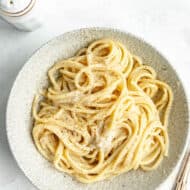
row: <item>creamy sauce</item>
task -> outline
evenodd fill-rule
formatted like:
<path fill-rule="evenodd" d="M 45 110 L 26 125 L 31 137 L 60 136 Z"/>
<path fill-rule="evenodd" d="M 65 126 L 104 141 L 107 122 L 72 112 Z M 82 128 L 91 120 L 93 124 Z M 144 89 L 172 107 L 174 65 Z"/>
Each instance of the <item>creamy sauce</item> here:
<path fill-rule="evenodd" d="M 110 147 L 111 145 L 111 143 L 115 135 L 115 131 L 113 131 L 115 130 L 111 131 L 105 136 L 99 138 L 99 142 L 97 142 L 97 147 L 98 147 L 105 150 L 106 149 Z"/>

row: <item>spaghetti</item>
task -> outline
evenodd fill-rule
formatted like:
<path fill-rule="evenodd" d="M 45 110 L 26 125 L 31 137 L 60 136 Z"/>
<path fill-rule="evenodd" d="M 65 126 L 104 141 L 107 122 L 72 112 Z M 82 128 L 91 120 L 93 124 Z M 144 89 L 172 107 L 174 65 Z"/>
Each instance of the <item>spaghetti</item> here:
<path fill-rule="evenodd" d="M 33 134 L 34 141 L 39 152 L 48 160 L 60 171 L 75 176 L 78 181 L 85 183 L 89 183 L 110 178 L 133 169 L 135 170 L 139 168 L 147 171 L 156 169 L 162 160 L 168 153 L 168 134 L 167 130 L 168 118 L 172 102 L 173 96 L 171 89 L 167 84 L 157 79 L 156 73 L 152 67 L 142 64 L 141 59 L 130 53 L 121 43 L 108 39 L 102 39 L 92 43 L 86 48 L 80 50 L 75 56 L 65 60 L 62 60 L 52 66 L 48 71 L 49 85 L 42 93 L 34 98 L 32 109 L 34 121 Z"/>

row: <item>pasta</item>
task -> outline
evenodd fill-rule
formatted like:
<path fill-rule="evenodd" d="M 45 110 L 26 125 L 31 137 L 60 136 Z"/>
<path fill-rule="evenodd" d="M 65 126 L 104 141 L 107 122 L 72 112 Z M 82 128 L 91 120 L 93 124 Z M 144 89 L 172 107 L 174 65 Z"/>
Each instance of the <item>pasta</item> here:
<path fill-rule="evenodd" d="M 86 48 L 81 49 L 75 56 L 58 62 L 51 67 L 48 72 L 49 86 L 43 90 L 40 94 L 35 96 L 32 108 L 32 114 L 34 119 L 34 123 L 32 133 L 35 144 L 39 152 L 48 160 L 53 163 L 54 167 L 58 170 L 69 174 L 73 176 L 79 181 L 83 183 L 90 183 L 110 178 L 119 174 L 140 168 L 147 171 L 156 169 L 162 160 L 168 153 L 169 144 L 167 128 L 169 114 L 171 107 L 173 96 L 171 88 L 165 83 L 157 79 L 156 73 L 152 67 L 143 64 L 140 58 L 130 53 L 122 43 L 109 39 L 102 39 L 93 42 Z"/>

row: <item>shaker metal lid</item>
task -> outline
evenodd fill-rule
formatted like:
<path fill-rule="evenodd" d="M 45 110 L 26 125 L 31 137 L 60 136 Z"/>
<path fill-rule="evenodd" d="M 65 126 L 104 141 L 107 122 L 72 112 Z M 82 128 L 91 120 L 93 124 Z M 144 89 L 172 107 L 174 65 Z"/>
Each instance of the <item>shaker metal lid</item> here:
<path fill-rule="evenodd" d="M 0 8 L 1 10 L 6 12 L 9 13 L 15 13 L 23 11 L 31 2 L 33 0 L 0 0 Z"/>
<path fill-rule="evenodd" d="M 0 14 L 5 15 L 3 16 L 14 17 L 19 17 L 24 15 L 31 11 L 31 10 L 34 6 L 36 2 L 36 0 L 29 0 L 29 4 L 23 9 L 21 11 L 15 12 L 9 12 L 1 8 L 1 4 L 0 7 Z M 20 0 L 16 0 L 14 1 L 18 1 Z"/>

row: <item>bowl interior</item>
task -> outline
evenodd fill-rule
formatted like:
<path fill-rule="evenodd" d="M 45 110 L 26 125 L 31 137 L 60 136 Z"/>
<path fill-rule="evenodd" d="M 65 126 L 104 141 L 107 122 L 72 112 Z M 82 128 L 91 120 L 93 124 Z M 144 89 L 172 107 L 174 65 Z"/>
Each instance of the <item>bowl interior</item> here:
<path fill-rule="evenodd" d="M 136 190 L 143 189 L 150 190 L 154 189 L 159 185 L 171 174 L 184 150 L 187 140 L 187 136 L 189 132 L 188 125 L 188 111 L 186 98 L 183 87 L 176 73 L 165 58 L 156 50 L 142 40 L 137 38 L 132 35 L 117 30 L 97 28 L 92 28 L 90 29 L 83 29 L 70 32 L 62 35 L 50 41 L 36 52 L 28 61 L 20 72 L 13 86 L 9 99 L 7 111 L 7 130 L 10 146 L 14 156 L 18 164 L 28 178 L 40 189 L 53 190 L 64 189 L 68 189 L 72 190 L 77 189 L 87 190 L 108 189 L 112 190 L 119 189 L 126 189 Z M 54 169 L 52 165 L 39 154 L 34 145 L 31 134 L 32 125 L 31 112 L 31 107 L 34 96 L 45 84 L 47 71 L 55 62 L 61 59 L 69 57 L 74 55 L 76 51 L 85 46 L 89 43 L 100 38 L 110 38 L 118 40 L 124 44 L 132 53 L 141 57 L 144 63 L 152 66 L 157 72 L 160 79 L 166 82 L 172 87 L 174 94 L 174 99 L 168 128 L 170 143 L 169 156 L 165 158 L 157 170 L 149 172 L 144 172 L 139 170 L 120 175 L 109 181 L 103 181 L 88 185 L 81 184 L 71 177 Z"/>

